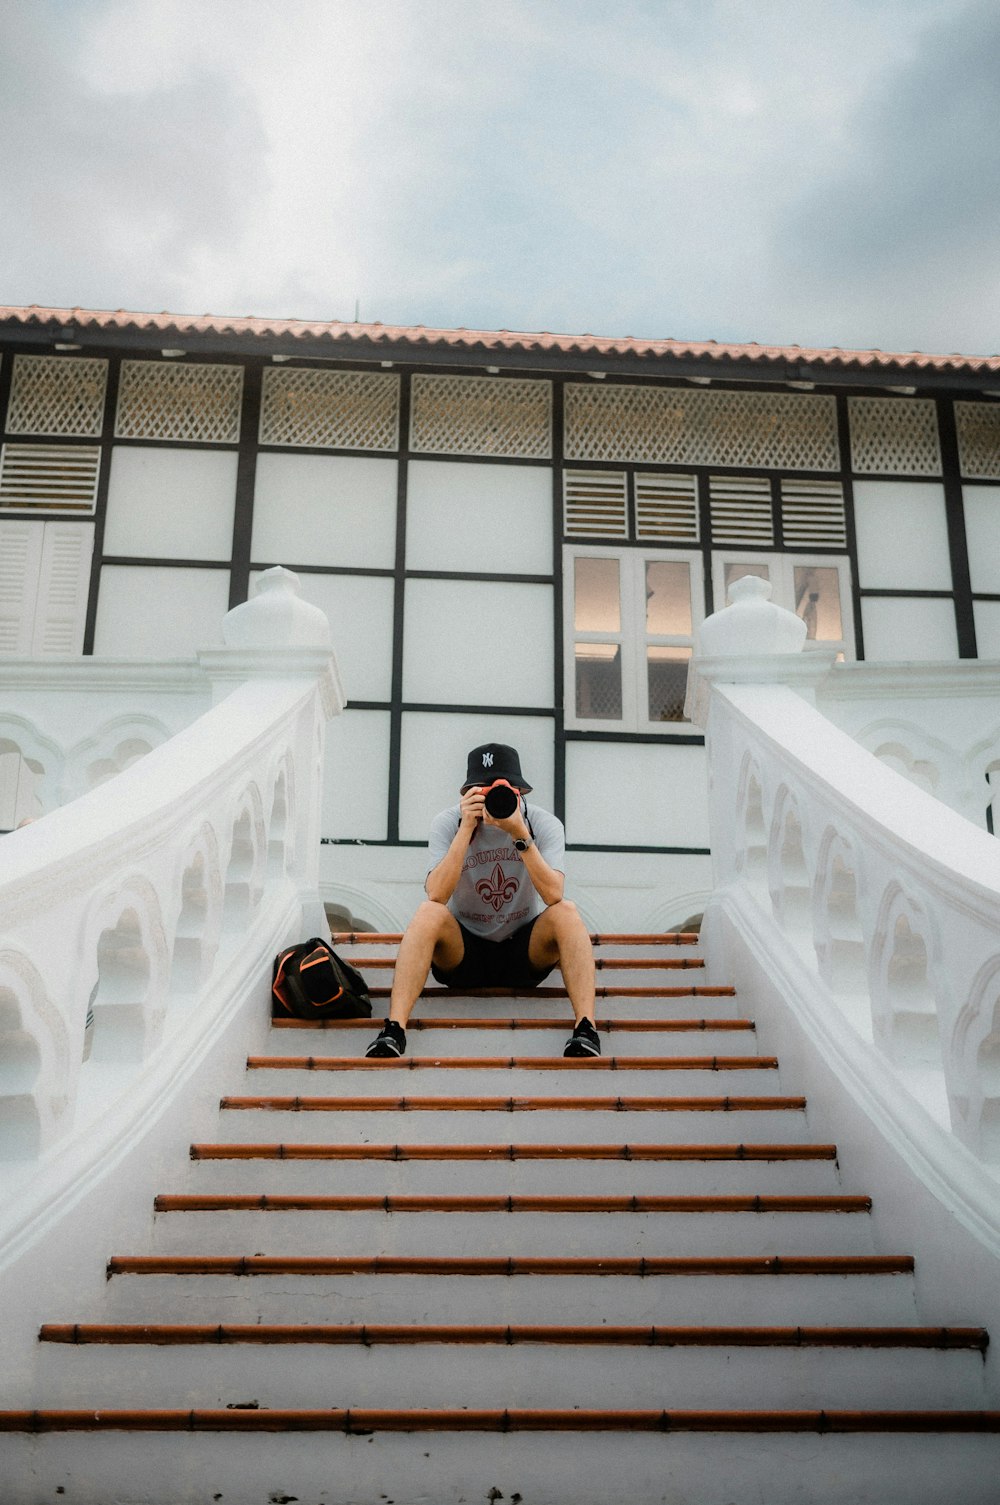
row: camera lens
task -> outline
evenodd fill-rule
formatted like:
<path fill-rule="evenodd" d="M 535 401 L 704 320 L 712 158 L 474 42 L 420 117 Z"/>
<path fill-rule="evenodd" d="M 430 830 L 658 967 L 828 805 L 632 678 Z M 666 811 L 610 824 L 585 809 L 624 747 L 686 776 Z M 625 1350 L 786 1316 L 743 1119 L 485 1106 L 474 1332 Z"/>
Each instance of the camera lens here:
<path fill-rule="evenodd" d="M 485 807 L 490 816 L 496 819 L 504 819 L 514 814 L 518 807 L 519 799 L 518 793 L 507 784 L 495 784 L 488 791 L 485 797 Z"/>

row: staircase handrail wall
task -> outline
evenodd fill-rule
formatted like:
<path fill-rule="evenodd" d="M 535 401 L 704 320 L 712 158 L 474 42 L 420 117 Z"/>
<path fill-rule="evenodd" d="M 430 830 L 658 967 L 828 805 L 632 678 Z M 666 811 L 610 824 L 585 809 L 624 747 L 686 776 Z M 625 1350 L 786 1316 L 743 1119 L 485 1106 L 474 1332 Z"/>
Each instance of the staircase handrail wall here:
<path fill-rule="evenodd" d="M 872 1124 L 933 1195 L 995 1256 L 1000 1254 L 1000 1183 L 997 1172 L 1000 1089 L 997 1066 L 1000 1026 L 1000 842 L 885 765 L 822 714 L 815 704 L 834 677 L 831 653 L 783 651 L 741 656 L 716 632 L 710 657 L 703 652 L 692 661 L 689 708 L 692 719 L 705 728 L 710 776 L 710 823 L 715 889 L 705 920 L 706 952 L 711 968 L 750 966 L 750 955 Z"/>
<path fill-rule="evenodd" d="M 343 709 L 344 699 L 324 615 L 298 598 L 296 577 L 278 568 L 260 577 L 257 598 L 231 611 L 224 624 L 225 647 L 198 654 L 198 672 L 216 703 L 194 722 L 106 783 L 0 842 L 0 1268 L 17 1258 L 164 1113 L 233 1018 L 242 1013 L 266 1029 L 268 969 L 278 947 L 305 934 L 328 934 L 318 891 L 319 819 L 325 721 Z"/>

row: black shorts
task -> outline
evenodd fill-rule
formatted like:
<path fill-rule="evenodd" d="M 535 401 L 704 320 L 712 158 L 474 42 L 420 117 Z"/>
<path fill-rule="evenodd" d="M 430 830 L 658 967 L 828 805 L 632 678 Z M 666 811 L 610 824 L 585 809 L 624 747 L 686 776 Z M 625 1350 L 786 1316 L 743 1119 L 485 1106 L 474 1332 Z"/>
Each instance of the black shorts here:
<path fill-rule="evenodd" d="M 449 988 L 508 987 L 529 988 L 538 986 L 553 969 L 552 965 L 539 971 L 530 964 L 528 950 L 533 927 L 540 915 L 497 942 L 474 934 L 459 923 L 464 947 L 464 956 L 457 967 L 447 972 L 432 964 L 432 974 L 438 982 Z"/>

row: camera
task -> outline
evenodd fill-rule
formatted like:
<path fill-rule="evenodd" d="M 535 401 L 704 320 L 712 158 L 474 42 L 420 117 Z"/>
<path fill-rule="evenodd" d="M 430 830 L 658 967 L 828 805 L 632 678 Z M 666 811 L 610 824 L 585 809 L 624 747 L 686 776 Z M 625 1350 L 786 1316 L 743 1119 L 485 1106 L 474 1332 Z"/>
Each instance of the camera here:
<path fill-rule="evenodd" d="M 485 809 L 493 819 L 505 819 L 513 815 L 519 807 L 521 793 L 506 780 L 498 779 L 485 790 Z"/>

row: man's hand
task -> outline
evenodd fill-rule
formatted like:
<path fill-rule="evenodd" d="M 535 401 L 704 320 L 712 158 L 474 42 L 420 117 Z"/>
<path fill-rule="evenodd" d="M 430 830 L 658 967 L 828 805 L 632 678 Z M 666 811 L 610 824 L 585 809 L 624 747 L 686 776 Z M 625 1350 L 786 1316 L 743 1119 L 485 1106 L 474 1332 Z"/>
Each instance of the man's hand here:
<path fill-rule="evenodd" d="M 485 788 L 479 787 L 472 787 L 460 796 L 460 827 L 471 833 L 485 816 Z"/>
<path fill-rule="evenodd" d="M 498 828 L 502 830 L 513 838 L 525 840 L 529 838 L 531 834 L 523 813 L 521 798 L 516 809 L 508 818 L 494 818 L 483 808 L 483 818 L 485 823 Z M 485 789 L 482 793 L 485 800 Z"/>

